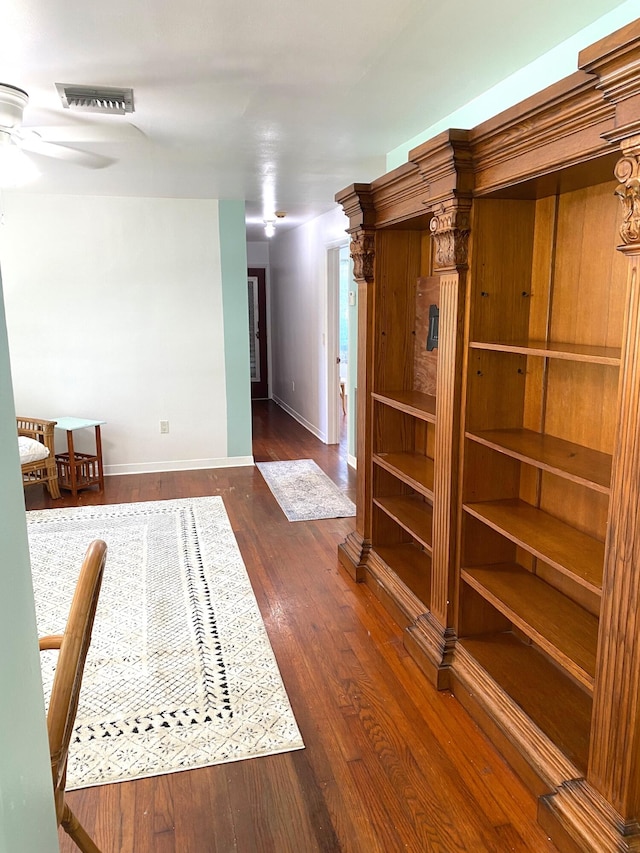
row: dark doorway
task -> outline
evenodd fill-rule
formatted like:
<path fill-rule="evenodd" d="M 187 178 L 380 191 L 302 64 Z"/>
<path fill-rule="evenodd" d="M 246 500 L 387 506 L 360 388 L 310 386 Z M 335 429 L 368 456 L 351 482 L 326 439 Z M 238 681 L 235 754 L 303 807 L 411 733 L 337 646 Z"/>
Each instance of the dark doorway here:
<path fill-rule="evenodd" d="M 267 331 L 266 310 L 266 276 L 264 268 L 248 268 L 249 334 L 251 385 L 251 399 L 268 399 Z"/>

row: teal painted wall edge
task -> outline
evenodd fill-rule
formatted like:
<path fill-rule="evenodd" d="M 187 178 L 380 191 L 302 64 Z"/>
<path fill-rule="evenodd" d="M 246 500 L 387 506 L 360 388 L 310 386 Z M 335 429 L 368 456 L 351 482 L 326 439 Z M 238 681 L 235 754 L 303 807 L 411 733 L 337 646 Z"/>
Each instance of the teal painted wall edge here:
<path fill-rule="evenodd" d="M 23 490 L 20 474 L 14 404 L 1 278 L 0 275 L 0 481 L 0 551 L 2 558 L 0 569 L 0 671 L 2 675 L 2 697 L 0 707 L 0 852 L 55 853 L 59 850 L 53 801 L 53 792 L 46 727 L 28 546 Z"/>
<path fill-rule="evenodd" d="M 219 230 L 223 312 L 226 392 L 227 412 L 227 457 L 252 457 L 252 426 L 250 384 L 250 367 L 248 337 L 249 322 L 248 316 L 247 265 L 245 212 L 244 200 L 220 200 L 219 205 Z"/>

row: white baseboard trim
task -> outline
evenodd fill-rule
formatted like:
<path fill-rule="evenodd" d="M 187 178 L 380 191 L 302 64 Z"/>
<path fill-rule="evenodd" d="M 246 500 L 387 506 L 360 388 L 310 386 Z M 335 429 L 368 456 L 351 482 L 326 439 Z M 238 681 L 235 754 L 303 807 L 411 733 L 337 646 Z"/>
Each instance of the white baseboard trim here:
<path fill-rule="evenodd" d="M 274 395 L 272 398 L 275 403 L 285 410 L 288 414 L 320 440 L 324 443 L 326 443 L 326 436 L 312 424 L 305 419 L 287 404 Z"/>
<path fill-rule="evenodd" d="M 355 470 L 357 470 L 357 459 L 354 455 L 348 454 L 347 458 L 347 462 L 349 466 Z"/>
<path fill-rule="evenodd" d="M 254 466 L 254 456 L 241 456 L 233 457 L 206 459 L 161 461 L 145 463 L 134 463 L 118 465 L 106 465 L 104 469 L 105 476 L 112 476 L 134 474 L 155 473 L 234 467 Z"/>

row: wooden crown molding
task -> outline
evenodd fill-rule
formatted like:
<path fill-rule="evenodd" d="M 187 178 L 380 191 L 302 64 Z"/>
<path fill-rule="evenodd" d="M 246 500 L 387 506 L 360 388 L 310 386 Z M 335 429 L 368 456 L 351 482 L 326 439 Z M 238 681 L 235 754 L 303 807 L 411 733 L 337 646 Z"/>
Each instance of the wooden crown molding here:
<path fill-rule="evenodd" d="M 446 200 L 456 197 L 471 196 L 473 185 L 473 167 L 466 131 L 453 129 L 441 134 L 410 152 L 408 162 L 375 180 L 370 186 L 375 212 L 375 227 L 382 227 L 397 224 L 420 215 L 427 217 Z"/>
<path fill-rule="evenodd" d="M 360 228 L 373 226 L 375 219 L 375 210 L 372 197 L 370 184 L 356 183 L 347 187 L 335 195 L 335 201 L 341 205 L 350 223 L 347 231 L 351 233 Z"/>
<path fill-rule="evenodd" d="M 425 190 L 416 167 L 414 163 L 405 163 L 374 181 L 371 186 L 376 210 L 376 226 L 382 227 L 402 222 L 408 218 L 412 218 L 424 212 L 424 204 Z"/>
<path fill-rule="evenodd" d="M 409 152 L 410 161 L 416 165 L 426 190 L 425 205 L 431 208 L 449 198 L 471 196 L 474 186 L 474 171 L 468 131 L 457 129 L 449 129 Z"/>
<path fill-rule="evenodd" d="M 473 166 L 467 131 L 452 129 L 441 134 L 411 152 L 412 161 L 399 167 L 371 184 L 354 184 L 338 193 L 335 198 L 342 206 L 349 219 L 348 232 L 352 235 L 351 253 L 354 263 L 354 276 L 356 280 L 373 281 L 375 247 L 375 229 L 420 216 L 425 216 L 425 228 L 431 216 L 430 226 L 436 248 L 436 266 L 443 269 L 466 265 L 468 241 L 470 230 L 470 211 L 474 177 Z"/>
<path fill-rule="evenodd" d="M 613 33 L 581 51 L 578 60 L 579 68 L 598 77 L 597 88 L 602 91 L 605 99 L 610 102 L 616 104 L 640 94 L 640 19 Z"/>
<path fill-rule="evenodd" d="M 610 143 L 619 143 L 624 151 L 627 146 L 627 140 L 640 135 L 640 21 L 636 21 L 581 52 L 579 59 L 581 69 L 597 78 L 596 88 L 600 91 L 605 102 L 611 105 L 614 110 L 613 127 L 602 135 Z"/>
<path fill-rule="evenodd" d="M 620 232 L 624 250 L 640 244 L 640 20 L 637 20 L 582 51 L 579 57 L 580 68 L 597 78 L 596 88 L 601 92 L 603 99 L 614 108 L 613 128 L 602 135 L 608 142 L 619 144 L 623 155 L 616 165 L 614 172 L 619 182 L 616 193 L 622 204 L 623 216 Z"/>
<path fill-rule="evenodd" d="M 604 101 L 591 76 L 583 71 L 579 71 L 470 131 L 471 148 L 476 171 L 476 194 L 482 194 L 500 189 L 505 186 L 543 176 L 555 171 L 589 161 L 608 153 L 611 146 L 602 135 L 614 128 L 614 106 Z"/>

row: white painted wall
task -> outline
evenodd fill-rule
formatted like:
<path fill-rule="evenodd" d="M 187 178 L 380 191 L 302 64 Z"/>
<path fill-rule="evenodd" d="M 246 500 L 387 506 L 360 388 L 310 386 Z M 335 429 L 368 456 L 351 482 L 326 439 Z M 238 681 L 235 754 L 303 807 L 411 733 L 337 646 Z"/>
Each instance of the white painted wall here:
<path fill-rule="evenodd" d="M 272 388 L 273 398 L 320 439 L 326 441 L 327 431 L 326 401 L 327 391 L 326 320 L 327 281 L 327 247 L 347 238 L 348 219 L 339 207 L 295 229 L 277 234 L 270 245 Z"/>
<path fill-rule="evenodd" d="M 247 241 L 247 263 L 248 267 L 259 267 L 268 269 L 270 260 L 270 243 L 266 241 Z"/>
<path fill-rule="evenodd" d="M 227 430 L 218 201 L 207 200 L 56 196 L 5 192 L 2 198 L 3 222 L 0 233 L 7 321 L 16 407 L 20 414 L 44 417 L 73 415 L 104 419 L 103 450 L 107 474 L 228 465 Z M 159 433 L 159 420 L 170 422 L 169 435 Z"/>

